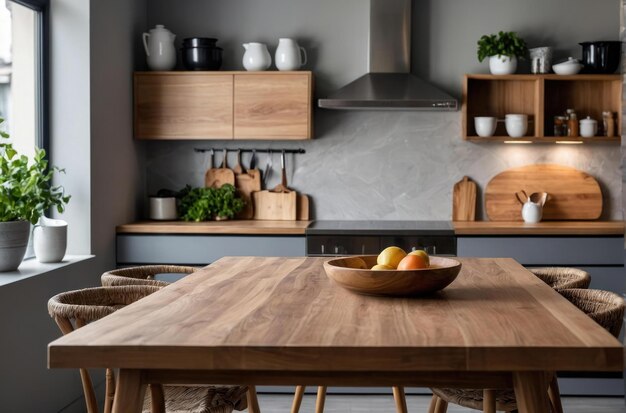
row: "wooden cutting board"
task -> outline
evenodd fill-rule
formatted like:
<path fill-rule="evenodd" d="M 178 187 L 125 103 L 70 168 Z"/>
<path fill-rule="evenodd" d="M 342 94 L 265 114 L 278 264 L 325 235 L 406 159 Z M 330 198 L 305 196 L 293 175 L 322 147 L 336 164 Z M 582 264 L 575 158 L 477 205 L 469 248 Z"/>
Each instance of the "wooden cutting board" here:
<path fill-rule="evenodd" d="M 521 206 L 514 194 L 524 189 L 528 195 L 534 192 L 548 192 L 548 199 L 543 210 L 543 220 L 589 220 L 598 219 L 602 213 L 603 203 L 602 194 L 599 184 L 593 177 L 586 173 L 570 167 L 551 164 L 531 165 L 509 169 L 495 176 L 488 184 L 485 191 L 485 208 L 488 218 L 493 221 L 521 221 Z"/>
<path fill-rule="evenodd" d="M 297 220 L 304 221 L 308 221 L 310 217 L 309 208 L 309 196 L 305 194 L 301 194 L 297 193 L 297 203 L 296 210 Z"/>
<path fill-rule="evenodd" d="M 238 214 L 237 218 L 242 219 L 252 219 L 254 216 L 254 204 L 252 196 L 253 192 L 261 191 L 261 175 L 259 169 L 251 169 L 245 173 L 235 174 L 235 186 L 239 191 L 242 198 L 246 203 L 243 210 Z"/>
<path fill-rule="evenodd" d="M 477 188 L 476 183 L 466 176 L 463 179 L 455 184 L 453 190 L 453 221 L 475 221 L 476 207 L 476 200 Z"/>
<path fill-rule="evenodd" d="M 254 219 L 261 220 L 297 220 L 297 194 L 294 190 L 286 193 L 280 193 L 263 190 L 252 194 L 254 206 Z"/>

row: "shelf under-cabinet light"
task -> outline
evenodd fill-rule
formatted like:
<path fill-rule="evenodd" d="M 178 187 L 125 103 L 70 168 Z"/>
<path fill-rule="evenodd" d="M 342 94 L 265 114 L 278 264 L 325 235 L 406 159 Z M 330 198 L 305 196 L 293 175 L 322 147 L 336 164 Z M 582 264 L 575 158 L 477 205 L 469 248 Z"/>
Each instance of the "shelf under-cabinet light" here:
<path fill-rule="evenodd" d="M 557 139 L 556 144 L 563 144 L 572 145 L 583 144 L 583 142 L 581 141 L 558 141 Z"/>
<path fill-rule="evenodd" d="M 519 141 L 511 140 L 507 140 L 503 142 L 506 144 L 531 144 L 534 142 L 530 141 Z"/>

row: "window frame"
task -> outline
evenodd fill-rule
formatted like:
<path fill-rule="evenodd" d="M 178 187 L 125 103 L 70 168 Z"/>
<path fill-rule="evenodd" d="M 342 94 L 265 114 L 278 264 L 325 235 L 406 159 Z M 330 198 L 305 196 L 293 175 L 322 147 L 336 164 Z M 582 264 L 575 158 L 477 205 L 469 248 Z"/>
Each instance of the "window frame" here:
<path fill-rule="evenodd" d="M 49 161 L 50 161 L 50 114 L 49 110 L 50 94 L 50 49 L 49 44 L 50 4 L 50 0 L 9 0 L 12 2 L 28 8 L 37 12 L 37 46 L 38 64 L 36 70 L 37 81 L 36 98 L 37 111 L 39 114 L 36 128 L 37 132 L 37 138 L 36 142 L 39 147 L 45 150 Z"/>

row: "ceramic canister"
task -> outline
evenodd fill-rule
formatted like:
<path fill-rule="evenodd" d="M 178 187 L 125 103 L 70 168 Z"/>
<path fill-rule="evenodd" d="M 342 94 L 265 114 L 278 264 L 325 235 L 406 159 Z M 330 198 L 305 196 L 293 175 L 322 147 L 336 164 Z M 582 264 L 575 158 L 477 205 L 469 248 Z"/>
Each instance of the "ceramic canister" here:
<path fill-rule="evenodd" d="M 41 217 L 38 223 L 33 227 L 33 244 L 35 255 L 38 261 L 42 263 L 49 263 L 60 262 L 65 255 L 67 243 L 67 229 L 68 225 L 66 221 Z"/>

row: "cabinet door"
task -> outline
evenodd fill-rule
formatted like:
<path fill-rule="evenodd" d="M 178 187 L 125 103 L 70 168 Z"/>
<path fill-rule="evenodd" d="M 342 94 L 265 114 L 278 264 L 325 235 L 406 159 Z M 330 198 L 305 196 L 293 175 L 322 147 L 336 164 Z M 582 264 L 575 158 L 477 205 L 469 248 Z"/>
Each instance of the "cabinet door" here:
<path fill-rule="evenodd" d="M 299 140 L 311 138 L 311 72 L 296 73 L 244 74 L 235 76 L 235 101 L 234 105 L 235 119 L 234 133 L 235 139 L 248 139 Z"/>
<path fill-rule="evenodd" d="M 233 139 L 233 76 L 229 74 L 165 73 L 137 73 L 135 77 L 135 120 L 135 137 L 139 139 Z"/>

